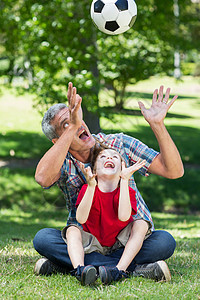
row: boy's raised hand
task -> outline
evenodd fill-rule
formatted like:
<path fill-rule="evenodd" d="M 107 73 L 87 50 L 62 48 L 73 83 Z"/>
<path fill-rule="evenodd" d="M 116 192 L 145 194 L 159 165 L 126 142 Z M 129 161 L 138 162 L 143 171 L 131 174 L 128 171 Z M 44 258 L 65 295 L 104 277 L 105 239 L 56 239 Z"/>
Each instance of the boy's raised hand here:
<path fill-rule="evenodd" d="M 146 161 L 146 160 L 139 159 L 136 163 L 131 166 L 127 168 L 126 169 L 125 162 L 122 162 L 122 170 L 120 176 L 122 179 L 129 180 L 133 173 L 138 170 L 145 165 Z"/>
<path fill-rule="evenodd" d="M 88 185 L 91 186 L 96 186 L 97 184 L 95 177 L 96 177 L 96 174 L 93 174 L 91 168 L 88 166 L 89 167 L 85 168 L 84 164 L 80 162 L 80 167 L 86 179 Z"/>

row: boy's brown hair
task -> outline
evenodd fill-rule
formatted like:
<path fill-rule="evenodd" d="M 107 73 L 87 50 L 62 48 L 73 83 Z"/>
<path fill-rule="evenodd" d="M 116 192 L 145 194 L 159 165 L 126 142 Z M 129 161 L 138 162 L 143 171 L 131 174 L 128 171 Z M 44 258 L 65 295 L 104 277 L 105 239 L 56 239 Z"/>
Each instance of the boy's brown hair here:
<path fill-rule="evenodd" d="M 95 138 L 96 142 L 92 152 L 91 159 L 91 167 L 92 171 L 94 171 L 95 163 L 97 158 L 100 153 L 101 152 L 106 149 L 111 149 L 100 142 Z"/>
<path fill-rule="evenodd" d="M 92 152 L 91 159 L 91 166 L 92 172 L 94 171 L 96 160 L 99 154 L 104 150 L 108 149 L 116 151 L 120 156 L 121 157 L 121 161 L 125 161 L 124 160 L 118 151 L 117 151 L 113 148 L 105 145 L 97 139 L 94 137 L 96 141 L 95 145 Z"/>

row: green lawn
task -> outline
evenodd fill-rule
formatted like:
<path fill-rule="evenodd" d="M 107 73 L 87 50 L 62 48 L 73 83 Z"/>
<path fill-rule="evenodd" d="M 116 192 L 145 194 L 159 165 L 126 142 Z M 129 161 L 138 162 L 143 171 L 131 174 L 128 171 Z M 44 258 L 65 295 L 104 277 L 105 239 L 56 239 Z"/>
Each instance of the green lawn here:
<path fill-rule="evenodd" d="M 199 240 L 200 234 L 199 230 L 200 226 L 199 218 L 195 216 L 157 213 L 153 213 L 154 222 L 157 229 L 164 229 L 173 234 L 177 242 L 177 247 L 173 256 L 167 261 L 172 275 L 172 281 L 169 283 L 161 283 L 141 278 L 131 278 L 121 282 L 114 283 L 109 286 L 103 286 L 99 279 L 93 287 L 83 287 L 75 278 L 68 275 L 57 274 L 50 277 L 36 276 L 33 273 L 34 264 L 40 256 L 36 252 L 33 248 L 32 241 L 35 234 L 39 229 L 46 227 L 52 227 L 60 229 L 65 225 L 66 215 L 65 209 L 56 211 L 50 206 L 44 210 L 44 209 L 39 212 L 24 212 L 17 210 L 1 210 L 0 227 L 0 298 L 3 299 L 120 299 L 194 299 L 199 299 L 200 292 L 199 285 L 200 275 L 199 271 L 200 267 L 200 259 L 199 254 L 200 244 Z"/>

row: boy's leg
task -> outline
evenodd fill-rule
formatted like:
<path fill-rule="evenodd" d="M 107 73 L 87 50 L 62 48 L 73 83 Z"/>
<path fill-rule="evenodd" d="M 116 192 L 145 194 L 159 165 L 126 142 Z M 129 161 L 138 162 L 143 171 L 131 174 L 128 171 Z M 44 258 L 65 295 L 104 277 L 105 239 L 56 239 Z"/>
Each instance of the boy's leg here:
<path fill-rule="evenodd" d="M 120 270 L 126 271 L 126 270 L 137 254 L 141 248 L 146 234 L 148 230 L 148 224 L 146 221 L 142 220 L 137 220 L 133 222 L 133 223 L 130 236 L 127 242 L 122 255 L 116 267 Z"/>
<path fill-rule="evenodd" d="M 161 260 L 165 260 L 172 256 L 174 252 L 176 245 L 176 244 L 175 240 L 171 234 L 166 231 L 162 230 L 156 230 L 158 231 L 153 231 L 151 235 L 145 240 L 144 241 L 142 247 L 131 263 L 128 268 L 128 271 L 134 271 L 136 264 L 142 264 L 153 263 Z M 114 252 L 110 255 L 111 257 L 120 259 L 120 256 L 121 258 L 123 252 L 123 248 L 121 248 Z"/>
<path fill-rule="evenodd" d="M 80 230 L 74 226 L 70 226 L 67 230 L 66 236 L 69 243 L 68 246 L 64 241 L 61 234 L 61 231 L 54 229 L 48 228 L 40 230 L 36 235 L 33 241 L 34 246 L 37 251 L 47 258 L 42 258 L 37 261 L 35 265 L 34 272 L 38 275 L 49 275 L 56 272 L 60 272 L 65 273 L 70 271 L 71 275 L 73 275 L 84 285 L 89 285 L 94 283 L 96 279 L 96 271 L 95 267 L 90 264 L 84 267 L 84 253 L 82 243 L 82 239 Z M 68 253 L 68 249 L 71 254 L 71 260 L 70 260 Z M 73 262 L 74 270 L 71 263 L 71 262 Z"/>
<path fill-rule="evenodd" d="M 72 264 L 74 268 L 77 268 L 80 264 L 80 266 L 84 266 L 84 251 L 82 243 L 82 238 L 81 233 L 79 228 L 75 226 L 71 226 L 67 228 L 66 233 L 67 246 L 68 250 L 68 254 L 70 258 Z"/>
<path fill-rule="evenodd" d="M 62 238 L 61 231 L 56 229 L 50 228 L 44 228 L 39 231 L 35 236 L 33 243 L 35 250 L 41 255 L 45 257 L 57 266 L 66 269 L 66 271 L 74 270 L 70 259 L 68 253 L 67 245 Z M 91 252 L 93 253 L 86 254 L 84 259 L 85 265 L 92 265 L 98 267 L 102 265 L 109 266 L 116 266 L 119 260 L 119 257 L 103 256 L 105 255 L 95 252 Z"/>
<path fill-rule="evenodd" d="M 127 269 L 132 273 L 133 276 L 140 276 L 158 281 L 171 281 L 171 275 L 168 266 L 164 260 L 168 258 L 173 254 L 176 244 L 174 239 L 168 232 L 162 231 L 155 231 L 144 241 L 141 249 L 135 257 Z M 116 268 L 109 268 L 102 265 L 99 269 L 100 276 L 103 283 L 107 284 L 114 280 L 118 280 L 123 277 L 127 277 L 124 271 L 120 271 Z M 112 255 L 110 256 L 119 257 L 119 261 L 120 263 L 120 258 L 123 253 L 123 248 L 122 248 L 110 254 Z"/>
<path fill-rule="evenodd" d="M 129 275 L 125 272 L 130 264 L 141 248 L 146 234 L 148 230 L 148 224 L 146 221 L 142 220 L 137 220 L 130 224 L 126 227 L 124 229 L 118 236 L 119 241 L 122 243 L 126 244 L 121 257 L 116 267 L 110 267 L 102 266 L 99 268 L 99 272 L 102 283 L 107 284 L 111 283 L 113 281 L 117 281 L 123 278 L 129 277 L 127 276 Z"/>

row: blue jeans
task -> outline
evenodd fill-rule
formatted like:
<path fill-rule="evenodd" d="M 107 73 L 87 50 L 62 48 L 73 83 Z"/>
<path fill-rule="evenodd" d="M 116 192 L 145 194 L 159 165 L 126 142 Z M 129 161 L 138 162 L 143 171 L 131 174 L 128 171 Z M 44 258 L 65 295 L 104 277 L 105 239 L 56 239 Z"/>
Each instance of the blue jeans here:
<path fill-rule="evenodd" d="M 61 231 L 56 229 L 50 228 L 45 228 L 36 233 L 33 243 L 35 250 L 41 255 L 47 258 L 55 264 L 65 268 L 69 271 L 73 269 L 68 253 L 67 248 L 67 244 L 63 240 L 61 236 Z M 159 260 L 164 260 L 172 256 L 176 246 L 176 242 L 170 233 L 162 230 L 157 230 L 152 233 L 143 243 L 142 247 L 131 263 L 128 268 L 129 271 L 133 271 L 136 264 L 142 264 L 155 262 Z M 96 252 L 93 252 L 85 255 L 85 265 L 92 265 L 96 267 L 103 266 L 116 266 L 123 252 L 124 248 L 120 248 L 111 254 L 106 256 Z"/>

